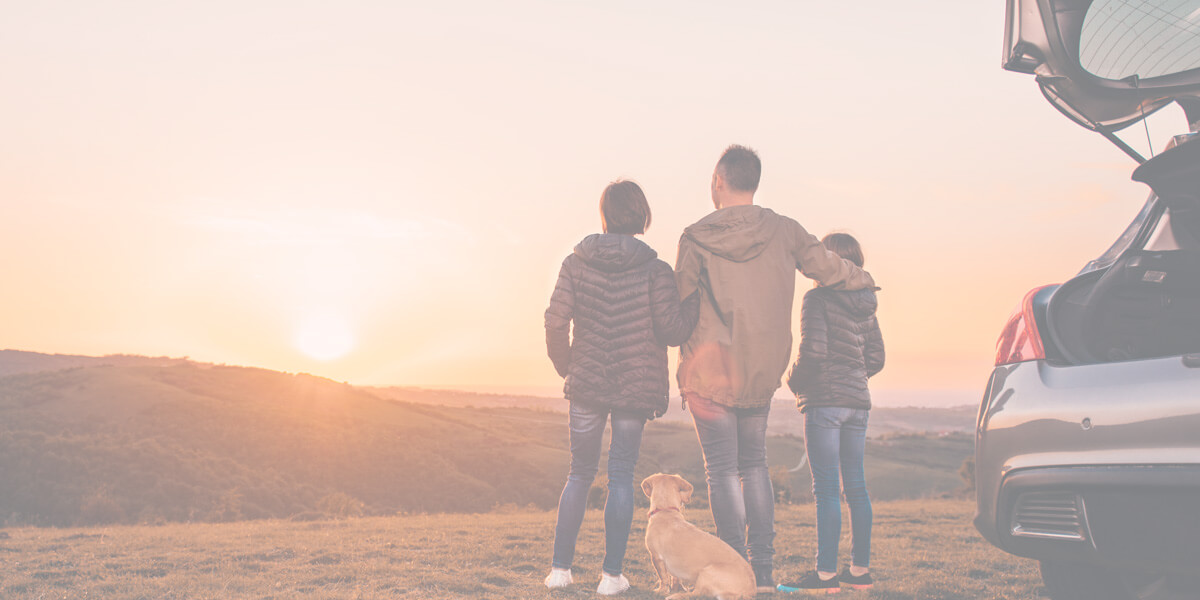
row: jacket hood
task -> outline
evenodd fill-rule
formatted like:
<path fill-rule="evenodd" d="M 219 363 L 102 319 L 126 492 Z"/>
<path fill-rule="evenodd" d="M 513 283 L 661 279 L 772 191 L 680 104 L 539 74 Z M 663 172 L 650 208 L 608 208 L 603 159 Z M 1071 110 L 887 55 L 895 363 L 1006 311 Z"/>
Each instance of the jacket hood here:
<path fill-rule="evenodd" d="M 636 267 L 656 258 L 658 254 L 644 242 L 630 235 L 614 234 L 593 234 L 584 238 L 574 249 L 574 253 L 592 267 L 603 272 L 622 272 Z"/>
<path fill-rule="evenodd" d="M 853 316 L 860 319 L 872 316 L 876 311 L 879 304 L 874 289 L 864 289 L 853 291 L 846 291 L 827 289 L 826 297 L 842 306 Z"/>
<path fill-rule="evenodd" d="M 736 262 L 743 262 L 753 259 L 763 252 L 778 230 L 782 218 L 771 210 L 755 205 L 745 205 L 725 208 L 715 211 L 691 226 L 685 229 L 685 234 L 704 249 L 720 257 Z"/>

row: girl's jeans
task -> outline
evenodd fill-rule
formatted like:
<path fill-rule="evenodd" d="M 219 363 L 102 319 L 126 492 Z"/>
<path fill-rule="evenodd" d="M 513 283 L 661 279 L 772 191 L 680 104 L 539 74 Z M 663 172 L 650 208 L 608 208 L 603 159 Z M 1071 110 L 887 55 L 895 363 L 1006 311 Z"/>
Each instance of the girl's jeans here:
<path fill-rule="evenodd" d="M 852 565 L 869 568 L 872 510 L 865 483 L 864 460 L 866 432 L 869 414 L 867 410 L 838 407 L 809 407 L 805 413 L 805 442 L 813 479 L 813 493 L 816 500 L 818 545 L 817 556 L 817 571 L 832 573 L 837 571 L 839 543 L 842 523 L 839 486 L 843 488 L 850 513 L 852 536 Z M 839 485 L 839 467 L 842 480 Z"/>
<path fill-rule="evenodd" d="M 572 566 L 577 538 L 584 516 L 590 487 L 597 473 L 603 434 L 610 415 L 609 409 L 571 402 L 569 414 L 570 440 L 572 458 L 569 476 L 560 497 L 555 535 L 552 566 L 556 568 L 568 569 Z M 634 504 L 633 478 L 645 421 L 643 417 L 611 412 L 612 432 L 608 456 L 608 493 L 605 505 L 605 556 L 603 564 L 604 572 L 614 576 L 622 574 L 623 561 L 631 528 Z"/>

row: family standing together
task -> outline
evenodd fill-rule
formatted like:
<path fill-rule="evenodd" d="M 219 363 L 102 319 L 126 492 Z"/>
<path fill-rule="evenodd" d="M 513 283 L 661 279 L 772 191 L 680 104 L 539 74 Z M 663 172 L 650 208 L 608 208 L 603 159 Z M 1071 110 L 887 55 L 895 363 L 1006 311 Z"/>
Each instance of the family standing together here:
<path fill-rule="evenodd" d="M 711 189 L 715 211 L 683 231 L 674 270 L 638 237 L 651 225 L 651 208 L 638 184 L 621 180 L 606 187 L 600 201 L 602 233 L 587 236 L 563 262 L 545 319 L 548 352 L 569 400 L 571 468 L 559 502 L 551 571 L 544 582 L 552 589 L 572 584 L 571 566 L 590 487 L 597 474 L 604 428 L 611 421 L 605 525 L 605 554 L 598 594 L 619 594 L 631 585 L 622 573 L 634 508 L 633 479 L 645 422 L 666 412 L 669 394 L 667 346 L 679 346 L 678 385 L 685 408 L 691 413 L 704 457 L 709 502 L 719 538 L 749 562 L 759 592 L 774 591 L 774 498 L 766 457 L 766 430 L 771 401 L 788 367 L 792 345 L 791 318 L 797 269 L 818 283 L 803 299 L 800 349 L 787 381 L 805 415 L 805 440 L 813 477 L 818 529 L 816 569 L 777 587 L 782 591 L 835 591 L 844 585 L 862 588 L 872 585 L 869 569 L 871 509 L 863 475 L 863 456 L 870 399 L 866 379 L 883 368 L 884 350 L 875 315 L 875 282 L 863 268 L 863 250 L 851 235 L 833 234 L 820 241 L 797 222 L 753 203 L 762 165 L 753 149 L 735 145 L 725 150 L 714 170 Z M 843 485 L 851 513 L 852 563 L 838 574 L 837 555 L 841 524 L 839 490 Z"/>

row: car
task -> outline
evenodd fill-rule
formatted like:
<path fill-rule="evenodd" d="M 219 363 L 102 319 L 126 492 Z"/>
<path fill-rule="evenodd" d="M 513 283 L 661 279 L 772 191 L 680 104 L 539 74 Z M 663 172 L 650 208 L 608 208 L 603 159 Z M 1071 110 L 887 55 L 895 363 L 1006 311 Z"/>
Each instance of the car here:
<path fill-rule="evenodd" d="M 1110 248 L 1062 283 L 1030 289 L 1000 333 L 995 363 L 977 417 L 975 467 L 977 510 L 973 524 L 987 541 L 1007 552 L 1039 561 L 1047 595 L 1056 600 L 1200 598 L 1200 132 L 1200 0 L 1007 0 L 1003 68 L 1032 76 L 1046 99 L 1066 117 L 1108 139 L 1137 162 L 1132 178 L 1149 186 L 1149 199 Z M 1118 135 L 1173 102 L 1181 107 L 1188 127 L 1160 153 L 1146 157 Z"/>

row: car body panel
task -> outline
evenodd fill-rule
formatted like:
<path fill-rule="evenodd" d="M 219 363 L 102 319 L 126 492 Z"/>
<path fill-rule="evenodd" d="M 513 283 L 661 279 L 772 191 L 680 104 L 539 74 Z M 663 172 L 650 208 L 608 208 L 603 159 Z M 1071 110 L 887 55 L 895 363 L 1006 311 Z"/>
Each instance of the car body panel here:
<path fill-rule="evenodd" d="M 1061 558 L 1061 547 L 1022 541 L 1014 542 L 1007 527 L 1012 515 L 1005 512 L 1004 489 L 1019 473 L 1049 468 L 1063 469 L 1200 467 L 1200 368 L 1188 366 L 1186 359 L 1179 356 L 1135 361 L 1081 365 L 1055 365 L 1043 359 L 995 368 L 982 403 L 976 433 L 976 478 L 978 509 L 976 525 L 985 538 L 1001 548 L 1035 558 Z M 1074 490 L 1065 480 L 1059 490 Z M 1194 549 L 1200 553 L 1200 537 L 1196 539 Z"/>
<path fill-rule="evenodd" d="M 1132 453 L 1125 449 L 1092 449 L 1088 450 L 1030 453 L 1014 456 L 1001 467 L 1001 471 L 1006 474 L 1018 470 L 1040 468 L 1047 465 L 1068 466 L 1082 466 L 1105 465 L 1121 466 L 1138 465 L 1200 465 L 1200 448 L 1138 448 L 1136 453 Z"/>

